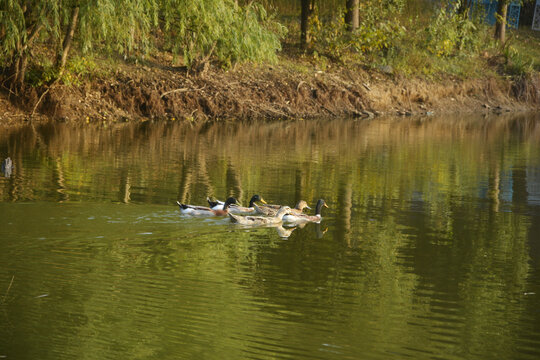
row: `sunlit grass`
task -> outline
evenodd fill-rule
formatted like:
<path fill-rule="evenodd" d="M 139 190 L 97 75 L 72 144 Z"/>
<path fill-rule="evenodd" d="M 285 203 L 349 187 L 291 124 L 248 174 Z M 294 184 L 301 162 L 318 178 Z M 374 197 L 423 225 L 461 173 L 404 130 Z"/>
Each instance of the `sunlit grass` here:
<path fill-rule="evenodd" d="M 508 46 L 514 47 L 524 63 L 529 65 L 536 71 L 540 71 L 540 31 L 534 31 L 528 28 L 522 28 L 517 31 L 510 32 L 507 42 Z"/>

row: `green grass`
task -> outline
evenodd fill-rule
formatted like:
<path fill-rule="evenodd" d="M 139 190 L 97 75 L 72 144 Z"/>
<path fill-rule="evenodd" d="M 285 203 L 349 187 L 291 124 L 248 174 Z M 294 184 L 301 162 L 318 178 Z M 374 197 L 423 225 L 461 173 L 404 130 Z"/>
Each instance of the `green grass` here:
<path fill-rule="evenodd" d="M 514 49 L 514 61 L 537 72 L 540 72 L 540 31 L 534 31 L 528 28 L 524 28 L 517 31 L 510 32 L 507 41 L 506 47 Z"/>

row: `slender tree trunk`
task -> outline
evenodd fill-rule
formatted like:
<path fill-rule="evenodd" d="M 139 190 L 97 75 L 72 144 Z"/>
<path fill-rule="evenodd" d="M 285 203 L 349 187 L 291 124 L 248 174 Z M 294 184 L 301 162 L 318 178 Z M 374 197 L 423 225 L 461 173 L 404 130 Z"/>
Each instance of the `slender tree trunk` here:
<path fill-rule="evenodd" d="M 470 4 L 469 0 L 461 0 L 458 5 L 458 7 L 457 12 L 462 15 L 467 14 Z"/>
<path fill-rule="evenodd" d="M 32 42 L 38 37 L 40 32 L 43 27 L 43 24 L 38 24 L 34 23 L 33 25 L 29 26 L 27 30 L 28 36 L 25 42 L 22 42 L 22 39 L 18 41 L 16 53 L 13 59 L 10 70 L 12 88 L 16 92 L 22 89 L 24 85 L 25 77 L 28 61 L 28 52 Z"/>
<path fill-rule="evenodd" d="M 58 65 L 61 72 L 64 69 L 70 49 L 73 38 L 77 24 L 78 20 L 79 10 L 79 6 L 75 6 L 72 10 L 71 14 L 71 18 L 63 43 L 62 49 L 62 53 Z"/>
<path fill-rule="evenodd" d="M 17 93 L 20 87 L 18 83 L 20 76 L 19 77 L 20 63 L 21 65 L 22 46 L 20 38 L 17 42 L 15 55 L 13 57 L 9 66 L 9 78 L 8 78 L 10 86 L 10 90 Z"/>
<path fill-rule="evenodd" d="M 506 23 L 508 4 L 508 0 L 499 0 L 498 5 L 496 17 L 495 34 L 495 38 L 502 44 L 505 40 L 506 27 Z"/>
<path fill-rule="evenodd" d="M 17 87 L 17 89 L 22 89 L 24 84 L 25 79 L 25 75 L 28 61 L 27 62 L 28 59 L 26 51 L 23 51 L 23 52 L 17 61 L 17 70 L 15 79 L 15 83 Z"/>
<path fill-rule="evenodd" d="M 359 27 L 359 0 L 347 0 L 346 3 L 346 8 L 345 21 L 347 25 L 349 30 L 353 31 Z"/>
<path fill-rule="evenodd" d="M 17 52 L 10 67 L 10 71 L 9 72 L 11 76 L 10 84 L 11 84 L 10 88 L 14 93 L 18 93 L 23 88 L 27 62 L 27 58 L 26 51 L 22 50 L 22 48 L 19 44 Z"/>
<path fill-rule="evenodd" d="M 309 42 L 308 25 L 310 16 L 312 11 L 311 0 L 301 0 L 301 45 L 306 47 Z"/>

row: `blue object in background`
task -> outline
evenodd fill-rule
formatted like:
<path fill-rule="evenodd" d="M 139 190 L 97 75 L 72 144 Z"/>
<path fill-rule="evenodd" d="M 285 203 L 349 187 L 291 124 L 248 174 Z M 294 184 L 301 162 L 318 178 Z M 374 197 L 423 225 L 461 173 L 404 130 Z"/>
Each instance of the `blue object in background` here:
<path fill-rule="evenodd" d="M 516 2 L 511 2 L 508 7 L 507 20 L 507 26 L 516 29 L 518 28 L 519 20 L 520 13 L 521 7 L 520 3 Z"/>
<path fill-rule="evenodd" d="M 496 21 L 496 13 L 497 9 L 498 1 L 492 0 L 471 0 L 471 4 L 470 8 L 474 11 L 483 11 L 485 18 L 486 22 L 491 25 L 495 25 Z M 517 29 L 519 24 L 519 18 L 521 7 L 520 2 L 512 2 L 508 5 L 507 18 L 507 27 L 509 27 Z"/>

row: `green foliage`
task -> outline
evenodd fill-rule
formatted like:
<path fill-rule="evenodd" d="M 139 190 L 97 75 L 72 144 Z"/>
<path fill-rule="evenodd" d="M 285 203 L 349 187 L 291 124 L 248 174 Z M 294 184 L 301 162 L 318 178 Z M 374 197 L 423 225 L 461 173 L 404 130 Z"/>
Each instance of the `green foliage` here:
<path fill-rule="evenodd" d="M 59 18 L 59 2 L 50 0 L 38 0 L 30 2 L 19 0 L 2 0 L 0 3 L 0 35 L 3 35 L 0 42 L 0 59 L 9 60 L 15 56 L 19 56 L 27 49 L 29 38 L 35 33 L 34 40 L 43 28 L 53 36 L 58 34 Z"/>
<path fill-rule="evenodd" d="M 345 35 L 347 34 L 343 8 L 339 11 L 339 16 L 334 17 L 329 23 L 324 24 L 319 17 L 318 8 L 316 8 L 314 13 L 309 20 L 309 27 L 310 39 L 317 55 L 319 53 L 336 58 L 341 58 L 346 50 L 350 47 L 349 42 Z"/>
<path fill-rule="evenodd" d="M 286 29 L 265 9 L 276 8 L 286 17 L 297 41 L 299 2 L 276 0 L 251 1 L 247 0 L 47 0 L 0 0 L 0 66 L 12 69 L 25 65 L 28 58 L 29 69 L 26 77 L 32 85 L 48 84 L 56 76 L 62 76 L 61 81 L 67 84 L 78 84 L 94 67 L 84 62 L 92 52 L 101 51 L 139 58 L 164 43 L 166 49 L 183 58 L 186 65 L 191 67 L 214 59 L 226 68 L 236 62 L 249 61 L 274 61 Z M 360 22 L 358 30 L 349 31 L 344 20 L 343 0 L 316 1 L 317 6 L 310 20 L 311 47 L 324 68 L 331 59 L 344 62 L 354 58 L 367 64 L 389 64 L 402 70 L 406 74 L 429 74 L 448 71 L 454 74 L 482 73 L 482 61 L 478 54 L 498 52 L 506 60 L 505 71 L 511 74 L 520 74 L 540 68 L 537 39 L 531 36 L 533 44 L 523 45 L 518 41 L 502 49 L 494 47 L 491 31 L 484 23 L 482 11 L 473 8 L 467 15 L 458 13 L 459 4 L 428 5 L 431 1 L 395 0 L 366 0 L 359 3 Z M 76 5 L 80 8 L 73 46 L 82 57 L 68 59 L 65 73 L 57 70 L 57 59 L 62 50 L 62 43 L 70 24 L 72 10 Z M 415 10 L 417 19 L 406 12 Z"/>
<path fill-rule="evenodd" d="M 418 13 L 414 16 L 400 20 L 407 28 L 407 33 L 399 44 L 391 51 L 386 59 L 396 71 L 405 75 L 420 75 L 430 78 L 435 78 L 449 74 L 463 78 L 472 78 L 483 77 L 491 75 L 496 76 L 497 69 L 487 65 L 487 60 L 499 51 L 492 37 L 492 30 L 484 21 L 485 14 L 481 8 L 470 8 L 464 13 L 459 12 L 459 3 L 453 3 L 451 7 L 447 2 L 436 6 L 426 14 Z"/>
<path fill-rule="evenodd" d="M 52 82 L 58 77 L 59 72 L 55 65 L 51 61 L 45 60 L 39 64 L 35 64 L 31 67 L 27 73 L 27 81 L 30 85 L 35 87 L 39 87 Z"/>
<path fill-rule="evenodd" d="M 91 0 L 81 1 L 81 13 L 79 23 L 78 39 L 83 52 L 87 52 L 96 47 L 102 47 L 125 55 L 133 51 L 144 54 L 151 48 L 150 32 L 158 25 L 158 16 L 159 4 L 158 0 L 102 0 L 97 5 Z M 70 6 L 64 6 L 64 21 L 68 22 Z"/>
<path fill-rule="evenodd" d="M 87 57 L 75 56 L 67 62 L 66 66 L 63 72 L 61 74 L 54 63 L 46 59 L 35 65 L 30 68 L 27 75 L 27 81 L 31 86 L 38 87 L 45 85 L 57 80 L 66 85 L 81 85 L 84 78 L 89 76 L 97 71 L 97 65 L 93 60 Z"/>
<path fill-rule="evenodd" d="M 23 11 L 18 1 L 8 0 L 0 2 L 0 22 L 3 33 L 0 43 L 0 56 L 3 58 L 10 56 L 17 48 L 20 41 L 26 39 L 24 16 Z"/>
<path fill-rule="evenodd" d="M 325 55 L 340 59 L 346 54 L 352 52 L 360 54 L 364 56 L 377 55 L 384 55 L 387 51 L 395 46 L 405 34 L 405 28 L 396 21 L 393 15 L 401 11 L 402 5 L 402 1 L 390 1 L 387 7 L 380 8 L 377 1 L 370 2 L 361 4 L 361 8 L 362 18 L 359 25 L 359 28 L 351 32 L 345 22 L 345 10 L 340 9 L 335 16 L 326 22 L 321 21 L 317 9 L 310 20 L 310 33 L 314 49 L 318 52 Z"/>
<path fill-rule="evenodd" d="M 451 5 L 445 2 L 442 3 L 433 20 L 426 28 L 426 47 L 429 52 L 440 57 L 445 57 L 462 53 L 470 53 L 478 51 L 481 46 L 484 45 L 484 40 L 481 35 L 483 26 L 483 18 L 479 16 L 475 16 L 471 19 L 467 13 L 460 14 L 457 9 L 459 8 L 459 1 Z"/>
<path fill-rule="evenodd" d="M 66 69 L 62 74 L 61 81 L 68 85 L 72 84 L 76 85 L 80 85 L 82 79 L 89 76 L 97 71 L 97 66 L 95 62 L 91 59 L 87 57 L 82 57 L 76 56 L 71 59 L 66 65 Z"/>
<path fill-rule="evenodd" d="M 55 58 L 62 50 L 62 42 L 70 25 L 72 9 L 79 6 L 79 13 L 75 36 L 76 42 L 83 54 L 99 49 L 105 49 L 125 55 L 144 55 L 153 47 L 155 40 L 153 33 L 162 33 L 175 54 L 183 54 L 186 63 L 190 65 L 197 61 L 206 61 L 213 56 L 223 64 L 228 65 L 240 61 L 263 61 L 276 59 L 276 53 L 281 47 L 280 39 L 285 33 L 286 29 L 267 13 L 264 7 L 256 3 L 240 6 L 232 0 L 102 0 L 97 2 L 92 0 L 64 0 L 60 1 L 40 0 L 31 2 L 20 0 L 1 0 L 0 5 L 0 33 L 2 37 L 0 45 L 0 60 L 9 65 L 24 51 L 31 51 L 32 44 L 26 47 L 27 39 L 35 28 L 42 38 L 54 42 Z M 52 56 L 50 62 L 56 62 Z"/>
<path fill-rule="evenodd" d="M 522 61 L 528 64 L 531 64 L 533 71 L 540 71 L 540 36 L 538 36 L 538 32 L 530 29 L 524 28 L 526 29 L 520 29 L 519 32 L 512 33 L 506 43 L 514 49 L 521 58 L 522 56 Z"/>
<path fill-rule="evenodd" d="M 253 61 L 274 60 L 276 52 L 281 48 L 280 39 L 285 33 L 285 28 L 268 15 L 263 7 L 257 4 L 250 4 L 245 7 L 237 6 L 233 0 L 165 0 L 163 9 L 164 17 L 164 31 L 172 51 L 176 54 L 182 53 L 185 63 L 189 66 L 195 62 L 206 59 L 213 55 L 223 64 L 228 65 L 234 62 L 249 60 Z"/>
<path fill-rule="evenodd" d="M 534 69 L 534 61 L 518 51 L 516 47 L 509 44 L 503 48 L 502 54 L 505 60 L 505 72 L 512 75 L 523 76 L 531 73 Z"/>

